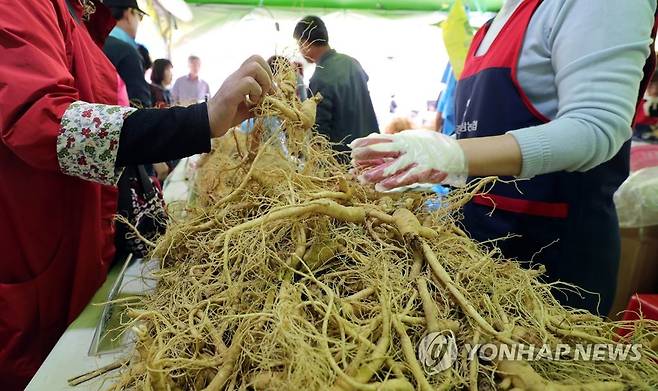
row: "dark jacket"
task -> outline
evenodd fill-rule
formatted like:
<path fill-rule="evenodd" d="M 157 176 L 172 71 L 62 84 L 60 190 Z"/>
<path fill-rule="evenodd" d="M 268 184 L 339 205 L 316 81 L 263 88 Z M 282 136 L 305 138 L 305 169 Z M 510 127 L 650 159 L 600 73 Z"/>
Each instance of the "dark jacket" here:
<path fill-rule="evenodd" d="M 156 108 L 166 108 L 172 106 L 172 98 L 171 91 L 159 85 L 152 83 L 151 82 L 150 86 L 150 90 L 152 101 L 152 105 Z"/>
<path fill-rule="evenodd" d="M 146 80 L 144 74 L 144 60 L 142 56 L 136 48 L 125 42 L 112 36 L 108 36 L 104 45 L 103 50 L 116 69 L 119 75 L 125 83 L 131 106 L 139 108 L 148 108 L 152 107 L 152 102 L 150 86 Z M 128 180 L 121 180 L 118 185 L 119 189 L 119 193 L 124 194 L 131 191 L 129 186 L 126 186 Z M 152 164 L 147 164 L 143 166 L 147 174 L 153 178 L 156 174 Z M 123 238 L 119 229 L 117 237 L 117 248 L 124 247 Z M 120 195 L 119 213 L 129 216 L 121 211 L 127 210 L 130 206 L 121 203 L 122 196 Z M 130 172 L 138 172 L 137 166 L 124 172 L 124 177 L 128 176 Z"/>
<path fill-rule="evenodd" d="M 145 108 L 151 107 L 151 97 L 150 88 L 144 76 L 143 62 L 142 58 L 137 49 L 129 44 L 111 36 L 109 36 L 106 41 L 103 49 L 106 55 L 110 60 L 125 83 L 127 88 L 128 95 L 132 105 Z"/>
<path fill-rule="evenodd" d="M 378 131 L 378 125 L 367 84 L 369 78 L 358 61 L 349 56 L 330 50 L 319 60 L 314 74 L 310 81 L 309 87 L 313 94 L 320 92 L 324 99 L 318 106 L 317 111 L 316 125 L 319 132 L 328 136 L 331 141 L 344 143 L 336 149 L 343 151 L 347 150 L 346 145 L 356 138 Z"/>

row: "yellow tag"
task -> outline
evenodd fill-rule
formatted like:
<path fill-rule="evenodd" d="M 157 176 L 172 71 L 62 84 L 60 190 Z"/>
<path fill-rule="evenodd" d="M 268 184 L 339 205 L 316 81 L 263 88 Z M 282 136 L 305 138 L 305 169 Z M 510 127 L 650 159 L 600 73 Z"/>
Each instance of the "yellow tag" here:
<path fill-rule="evenodd" d="M 470 25 L 468 17 L 465 9 L 462 0 L 455 0 L 446 20 L 441 25 L 443 32 L 443 38 L 453 70 L 456 78 L 459 79 L 464 67 L 469 48 L 474 34 L 473 29 Z"/>

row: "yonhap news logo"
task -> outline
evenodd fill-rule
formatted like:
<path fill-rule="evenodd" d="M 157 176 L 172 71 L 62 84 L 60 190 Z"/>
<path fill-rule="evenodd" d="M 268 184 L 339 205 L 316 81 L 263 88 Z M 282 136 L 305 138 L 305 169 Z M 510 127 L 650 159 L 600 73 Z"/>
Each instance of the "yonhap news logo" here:
<path fill-rule="evenodd" d="M 574 345 L 560 344 L 553 345 L 497 344 L 493 343 L 481 344 L 464 344 L 459 350 L 454 333 L 449 331 L 428 333 L 420 341 L 417 348 L 418 358 L 426 373 L 431 376 L 450 369 L 461 355 L 470 361 L 476 359 L 492 362 L 501 360 L 516 361 L 536 361 L 543 360 L 566 361 L 627 361 L 636 362 L 642 359 L 642 344 L 578 344 Z"/>
<path fill-rule="evenodd" d="M 429 333 L 422 338 L 418 346 L 418 358 L 425 371 L 429 375 L 434 375 L 442 372 L 453 366 L 458 357 L 458 352 L 455 335 L 450 329 L 446 331 Z"/>

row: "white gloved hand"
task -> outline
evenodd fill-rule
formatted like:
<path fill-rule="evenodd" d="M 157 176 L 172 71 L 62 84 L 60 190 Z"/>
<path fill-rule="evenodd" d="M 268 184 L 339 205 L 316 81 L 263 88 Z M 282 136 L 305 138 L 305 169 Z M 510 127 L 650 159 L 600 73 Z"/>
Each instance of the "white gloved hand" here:
<path fill-rule="evenodd" d="M 367 183 L 375 183 L 377 191 L 385 191 L 417 183 L 441 183 L 456 186 L 463 186 L 469 171 L 464 153 L 458 142 L 453 138 L 437 132 L 426 130 L 408 130 L 392 135 L 372 134 L 367 137 L 355 140 L 349 145 L 352 150 L 352 160 L 360 181 Z"/>

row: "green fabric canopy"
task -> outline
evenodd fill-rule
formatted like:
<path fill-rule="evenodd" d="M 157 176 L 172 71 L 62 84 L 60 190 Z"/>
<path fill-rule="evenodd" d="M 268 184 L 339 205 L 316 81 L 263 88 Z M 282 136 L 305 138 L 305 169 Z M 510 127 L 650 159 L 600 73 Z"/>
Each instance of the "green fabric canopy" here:
<path fill-rule="evenodd" d="M 455 0 L 185 0 L 189 3 L 212 4 L 227 4 L 251 6 L 263 6 L 297 8 L 321 8 L 344 9 L 381 10 L 406 11 L 447 11 Z M 503 0 L 463 0 L 465 4 L 469 6 L 471 10 L 486 12 L 497 12 L 501 7 Z"/>

